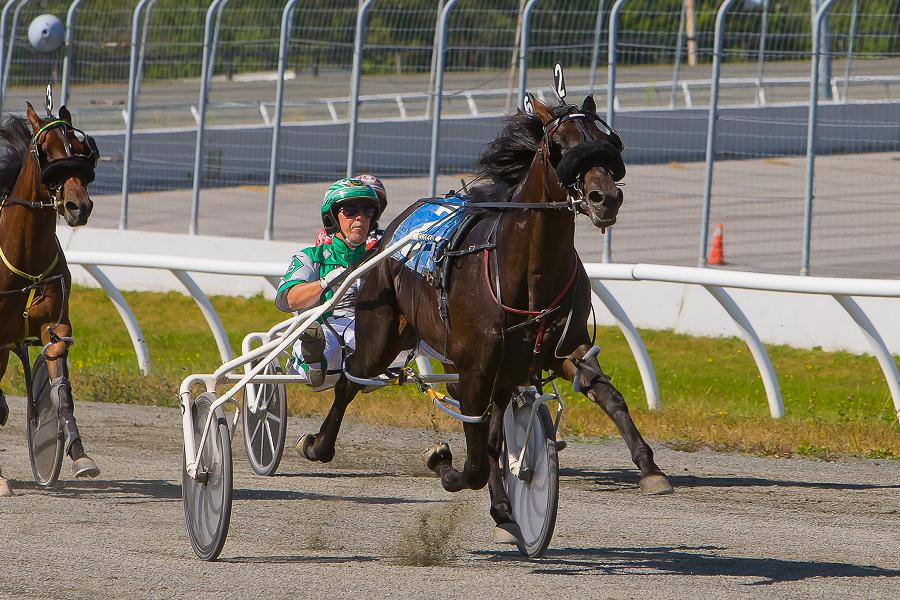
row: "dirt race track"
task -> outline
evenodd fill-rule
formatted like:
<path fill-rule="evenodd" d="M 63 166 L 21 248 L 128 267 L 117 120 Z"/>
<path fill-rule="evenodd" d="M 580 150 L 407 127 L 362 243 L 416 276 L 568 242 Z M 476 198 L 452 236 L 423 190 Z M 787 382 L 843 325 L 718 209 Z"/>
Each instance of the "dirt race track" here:
<path fill-rule="evenodd" d="M 97 480 L 71 480 L 66 462 L 63 481 L 48 492 L 31 485 L 24 438 L 24 404 L 12 398 L 10 423 L 0 433 L 0 464 L 17 489 L 15 497 L 0 499 L 0 598 L 310 598 L 547 598 L 895 598 L 900 580 L 900 462 L 846 459 L 831 463 L 808 460 L 759 458 L 727 454 L 674 452 L 654 443 L 659 465 L 669 474 L 677 493 L 667 497 L 640 497 L 636 475 L 621 441 L 571 445 L 561 453 L 560 515 L 551 548 L 542 560 L 524 561 L 513 547 L 492 545 L 486 490 L 447 494 L 419 463 L 418 454 L 436 438 L 450 439 L 459 465 L 462 447 L 461 436 L 347 423 L 333 464 L 310 464 L 287 450 L 277 478 L 254 477 L 244 459 L 239 433 L 235 437 L 235 500 L 229 537 L 219 563 L 203 563 L 194 557 L 183 528 L 180 480 L 180 414 L 172 409 L 81 403 L 77 410 L 87 448 L 102 467 Z M 291 419 L 288 438 L 319 428 L 317 420 Z"/>

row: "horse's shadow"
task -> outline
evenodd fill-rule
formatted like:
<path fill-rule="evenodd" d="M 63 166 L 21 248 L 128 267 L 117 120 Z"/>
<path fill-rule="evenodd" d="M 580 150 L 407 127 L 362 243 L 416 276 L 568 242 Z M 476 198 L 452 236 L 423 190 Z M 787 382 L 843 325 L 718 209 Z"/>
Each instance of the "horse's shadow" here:
<path fill-rule="evenodd" d="M 347 563 L 361 563 L 377 561 L 377 558 L 370 556 L 318 556 L 312 555 L 308 556 L 298 555 L 279 555 L 274 556 L 262 556 L 258 557 L 246 556 L 241 556 L 229 558 L 219 558 L 217 562 L 237 564 L 324 564 L 329 565 Z"/>
<path fill-rule="evenodd" d="M 716 546 L 661 546 L 644 548 L 613 547 L 609 548 L 569 548 L 551 549 L 541 558 L 534 561 L 535 567 L 531 572 L 535 574 L 576 575 L 633 575 L 637 574 L 656 575 L 676 575 L 754 578 L 745 585 L 767 585 L 775 583 L 799 581 L 811 578 L 869 577 L 900 577 L 900 570 L 853 564 L 719 555 L 715 551 L 724 549 Z M 493 561 L 519 561 L 523 558 L 514 551 L 501 553 L 482 551 L 475 553 L 487 556 Z"/>
<path fill-rule="evenodd" d="M 335 495 L 291 490 L 257 489 L 246 489 L 235 489 L 233 498 L 237 501 L 248 500 L 308 500 L 349 502 L 361 504 L 383 505 L 406 504 L 424 504 L 442 501 L 434 500 L 412 498 L 390 497 Z"/>
<path fill-rule="evenodd" d="M 70 498 L 83 497 L 87 495 L 97 498 L 108 496 L 118 496 L 117 500 L 123 503 L 135 503 L 159 500 L 173 500 L 181 498 L 181 485 L 170 481 L 155 479 L 112 480 L 92 479 L 78 479 L 74 480 L 62 480 L 50 487 L 42 487 L 31 481 L 16 481 L 16 490 L 44 493 L 63 498 Z"/>
<path fill-rule="evenodd" d="M 829 490 L 859 490 L 900 489 L 900 484 L 894 485 L 836 482 L 816 482 L 740 476 L 709 476 L 675 475 L 666 475 L 676 490 L 681 489 L 712 487 L 787 487 Z M 575 468 L 560 468 L 559 472 L 560 476 L 578 479 L 595 484 L 597 491 L 612 491 L 628 487 L 634 487 L 639 484 L 640 474 L 633 469 L 610 469 L 601 471 Z"/>

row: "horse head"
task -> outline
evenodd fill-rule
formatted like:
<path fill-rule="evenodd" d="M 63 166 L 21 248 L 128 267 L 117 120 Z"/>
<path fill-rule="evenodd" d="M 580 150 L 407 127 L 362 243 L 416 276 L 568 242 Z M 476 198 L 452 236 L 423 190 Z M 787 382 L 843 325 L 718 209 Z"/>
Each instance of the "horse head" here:
<path fill-rule="evenodd" d="M 616 222 L 617 214 L 623 202 L 623 193 L 616 183 L 625 176 L 625 167 L 621 154 L 624 146 L 617 132 L 597 115 L 595 103 L 592 94 L 586 97 L 581 107 L 566 105 L 551 109 L 529 93 L 529 100 L 534 114 L 541 120 L 544 131 L 544 143 L 560 184 L 570 196 L 582 201 L 578 204 L 578 211 L 590 217 L 594 226 L 603 230 Z"/>
<path fill-rule="evenodd" d="M 42 200 L 52 201 L 57 212 L 72 227 L 86 224 L 93 207 L 87 187 L 93 180 L 99 153 L 93 139 L 80 130 L 73 127 L 70 113 L 65 106 L 60 106 L 58 118 L 50 117 L 43 119 L 38 117 L 31 104 L 27 103 L 26 117 L 32 131 L 31 152 L 39 178 L 40 186 L 38 192 Z"/>

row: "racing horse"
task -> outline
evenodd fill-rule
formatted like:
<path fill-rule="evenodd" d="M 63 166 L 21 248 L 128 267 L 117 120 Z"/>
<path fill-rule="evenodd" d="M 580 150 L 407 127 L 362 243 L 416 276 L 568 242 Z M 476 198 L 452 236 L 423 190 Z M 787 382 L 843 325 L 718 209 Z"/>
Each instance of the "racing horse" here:
<path fill-rule="evenodd" d="M 67 351 L 73 335 L 67 306 L 72 280 L 64 255 L 56 237 L 57 216 L 62 216 L 70 227 L 86 224 L 93 206 L 87 187 L 93 180 L 99 153 L 92 138 L 72 126 L 71 115 L 65 106 L 60 107 L 58 117 L 52 116 L 52 102 L 48 91 L 47 118 L 40 118 L 28 102 L 25 118 L 7 114 L 0 122 L 0 278 L 0 382 L 6 371 L 11 350 L 27 362 L 26 338 L 39 338 L 43 346 L 42 354 L 46 361 L 53 404 L 57 407 L 65 438 L 65 452 L 73 461 L 72 470 L 76 477 L 97 477 L 100 468 L 85 452 L 77 427 L 67 364 Z M 0 426 L 6 423 L 9 408 L 0 390 Z"/>
<path fill-rule="evenodd" d="M 614 224 L 624 196 L 616 183 L 625 176 L 621 138 L 597 114 L 592 95 L 580 107 L 566 104 L 551 108 L 529 95 L 530 110 L 508 117 L 506 127 L 484 151 L 479 162 L 483 176 L 494 182 L 470 187 L 464 210 L 477 214 L 477 219 L 458 242 L 447 290 L 445 307 L 424 276 L 392 258 L 384 261 L 368 274 L 357 297 L 356 350 L 345 360 L 345 372 L 358 379 L 383 374 L 397 356 L 422 341 L 451 361 L 459 382 L 448 388 L 466 416 L 485 417 L 478 423 L 463 423 L 468 453 L 463 470 L 454 469 L 448 445 L 438 444 L 422 454 L 428 468 L 438 475 L 445 490 L 478 489 L 490 483 L 491 513 L 498 526 L 514 522 L 499 471 L 503 411 L 519 385 L 542 385 L 556 375 L 575 382 L 576 389 L 601 406 L 620 431 L 641 474 L 640 490 L 653 495 L 673 491 L 631 418 L 625 400 L 600 368 L 586 328 L 591 305 L 590 282 L 574 247 L 575 219 L 579 212 L 589 217 L 595 227 L 604 230 Z M 333 459 L 337 434 L 347 405 L 362 388 L 342 375 L 335 387 L 333 404 L 318 433 L 305 435 L 300 445 L 305 458 L 326 462 Z M 383 245 L 387 247 L 395 231 L 428 198 L 411 206 L 386 228 Z"/>

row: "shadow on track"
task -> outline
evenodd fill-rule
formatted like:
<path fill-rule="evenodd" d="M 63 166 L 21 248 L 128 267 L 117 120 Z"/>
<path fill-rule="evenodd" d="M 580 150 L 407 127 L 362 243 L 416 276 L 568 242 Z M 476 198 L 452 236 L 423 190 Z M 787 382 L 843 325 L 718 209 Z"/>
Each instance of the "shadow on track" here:
<path fill-rule="evenodd" d="M 168 481 L 155 479 L 141 480 L 61 480 L 54 486 L 50 488 L 43 488 L 37 485 L 32 481 L 15 481 L 16 493 L 41 493 L 64 498 L 88 497 L 99 498 L 114 496 L 122 503 L 134 503 L 145 502 L 149 500 L 166 500 L 181 499 L 181 484 Z"/>
<path fill-rule="evenodd" d="M 397 504 L 414 504 L 437 503 L 442 502 L 438 500 L 414 499 L 409 498 L 391 497 L 344 496 L 284 490 L 256 489 L 235 489 L 233 497 L 236 501 L 249 500 L 315 500 L 352 502 L 362 504 L 390 505 Z M 179 499 L 180 497 L 180 485 L 179 487 Z"/>
<path fill-rule="evenodd" d="M 788 487 L 830 490 L 863 490 L 900 489 L 900 485 L 889 485 L 858 483 L 824 482 L 815 482 L 740 476 L 713 476 L 669 475 L 669 479 L 676 489 L 711 487 Z M 639 474 L 627 469 L 612 469 L 601 471 L 572 468 L 560 468 L 560 476 L 583 480 L 595 484 L 598 491 L 613 491 L 627 487 L 636 487 L 639 482 Z"/>
<path fill-rule="evenodd" d="M 800 581 L 811 578 L 874 577 L 900 577 L 900 570 L 871 566 L 831 562 L 798 561 L 721 555 L 714 552 L 728 549 L 714 546 L 676 546 L 672 547 L 627 548 L 565 548 L 548 550 L 544 557 L 535 561 L 539 565 L 531 572 L 535 574 L 576 575 L 679 575 L 725 577 L 743 577 L 756 579 L 744 585 L 769 585 L 775 583 Z M 494 553 L 476 552 L 489 557 L 494 561 L 509 561 L 522 562 L 521 556 L 515 552 Z"/>
<path fill-rule="evenodd" d="M 327 564 L 358 563 L 373 562 L 377 560 L 375 557 L 367 556 L 313 556 L 285 555 L 283 556 L 245 557 L 219 558 L 217 562 L 222 563 L 249 564 Z"/>

